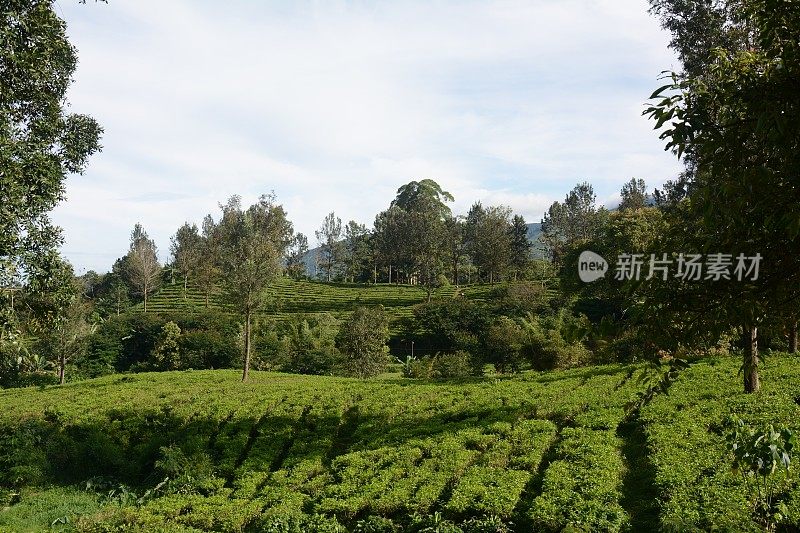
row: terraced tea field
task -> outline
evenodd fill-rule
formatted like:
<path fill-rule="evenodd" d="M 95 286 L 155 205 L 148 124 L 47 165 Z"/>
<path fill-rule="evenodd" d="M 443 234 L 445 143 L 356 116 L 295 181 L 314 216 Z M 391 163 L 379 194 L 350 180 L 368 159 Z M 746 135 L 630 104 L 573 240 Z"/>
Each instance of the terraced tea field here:
<path fill-rule="evenodd" d="M 376 285 L 366 285 L 331 283 L 304 280 L 300 281 L 285 277 L 281 277 L 268 290 L 268 304 L 263 313 L 279 319 L 298 313 L 310 314 L 328 312 L 340 318 L 346 316 L 357 306 L 383 305 L 393 323 L 402 318 L 411 316 L 413 306 L 425 302 L 427 298 L 425 290 L 417 286 L 380 284 Z M 182 283 L 166 284 L 158 293 L 148 300 L 148 312 L 202 311 L 206 305 L 205 294 L 190 284 L 184 296 Z M 435 298 L 448 298 L 455 295 L 455 287 L 443 287 L 434 293 Z M 209 306 L 219 309 L 222 305 L 220 294 L 214 291 L 209 298 Z M 138 304 L 136 308 L 141 309 L 143 304 Z"/>
<path fill-rule="evenodd" d="M 719 426 L 733 412 L 750 421 L 772 419 L 800 428 L 800 361 L 794 356 L 772 356 L 765 367 L 763 392 L 748 396 L 740 392 L 737 359 L 705 360 L 685 369 L 670 390 L 643 409 L 638 418 L 626 422 L 625 405 L 643 387 L 637 380 L 643 367 L 606 366 L 458 382 L 423 382 L 393 378 L 367 380 L 257 373 L 244 385 L 235 371 L 193 371 L 112 376 L 55 387 L 0 391 L 0 494 L 6 508 L 0 512 L 0 530 L 34 530 L 50 527 L 88 531 L 561 531 L 565 529 L 594 531 L 717 530 L 756 530 L 740 480 L 732 472 Z M 790 509 L 787 525 L 800 526 L 800 492 L 796 484 L 784 497 Z"/>

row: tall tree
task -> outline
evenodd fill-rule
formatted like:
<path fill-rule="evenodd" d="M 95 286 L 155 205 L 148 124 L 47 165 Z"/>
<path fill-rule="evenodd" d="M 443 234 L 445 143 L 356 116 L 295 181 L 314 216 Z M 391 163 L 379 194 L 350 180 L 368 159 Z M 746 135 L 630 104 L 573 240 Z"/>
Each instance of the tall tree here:
<path fill-rule="evenodd" d="M 331 212 L 325 218 L 322 225 L 319 230 L 315 231 L 315 235 L 319 243 L 319 249 L 318 253 L 319 263 L 325 273 L 326 280 L 330 282 L 334 276 L 341 258 L 341 252 L 342 222 L 340 218 L 335 216 L 335 212 Z"/>
<path fill-rule="evenodd" d="M 620 192 L 621 196 L 621 201 L 618 208 L 620 211 L 629 210 L 634 210 L 644 208 L 647 204 L 647 188 L 644 180 L 633 178 L 624 184 Z"/>
<path fill-rule="evenodd" d="M 464 222 L 461 217 L 456 217 L 450 216 L 445 221 L 445 236 L 446 246 L 450 265 L 452 282 L 457 288 L 460 283 L 460 268 L 467 254 L 465 246 L 465 227 Z"/>
<path fill-rule="evenodd" d="M 542 220 L 542 233 L 540 238 L 547 248 L 555 264 L 560 265 L 563 256 L 573 247 L 592 238 L 599 223 L 599 218 L 603 214 L 603 210 L 598 210 L 595 204 L 596 196 L 591 185 L 586 181 L 575 186 L 566 197 L 563 203 L 554 202 L 550 207 Z"/>
<path fill-rule="evenodd" d="M 528 227 L 524 218 L 520 215 L 514 215 L 510 229 L 510 264 L 513 270 L 515 280 L 520 273 L 524 273 L 531 261 L 531 243 L 528 237 Z"/>
<path fill-rule="evenodd" d="M 797 97 L 797 80 L 800 75 L 800 17 L 795 3 L 763 0 L 743 0 L 727 4 L 752 44 L 744 47 L 737 43 L 716 50 L 711 56 L 710 67 L 699 72 L 686 68 L 685 74 L 673 74 L 673 82 L 653 93 L 654 105 L 645 111 L 656 123 L 656 128 L 666 127 L 660 136 L 679 157 L 688 154 L 696 170 L 682 226 L 696 230 L 695 245 L 702 250 L 727 250 L 750 257 L 760 254 L 763 258 L 758 278 L 748 282 L 724 283 L 703 294 L 704 302 L 696 318 L 703 328 L 717 331 L 738 325 L 742 331 L 744 388 L 748 393 L 759 389 L 758 330 L 767 313 L 791 315 L 800 296 L 800 269 L 796 254 L 800 246 L 800 191 L 795 183 L 800 170 L 800 102 Z"/>
<path fill-rule="evenodd" d="M 307 237 L 302 233 L 297 233 L 292 240 L 287 256 L 286 266 L 289 276 L 295 279 L 300 279 L 306 276 L 307 268 L 306 270 L 305 258 L 309 250 Z"/>
<path fill-rule="evenodd" d="M 221 284 L 226 301 L 241 313 L 244 323 L 244 357 L 242 381 L 246 381 L 249 375 L 251 348 L 252 315 L 263 305 L 267 297 L 265 289 L 279 276 L 286 251 L 292 239 L 293 229 L 282 206 L 278 205 L 274 195 L 263 195 L 257 203 L 244 210 L 238 196 L 232 197 L 222 208 L 222 216 L 214 228 L 213 238 L 218 248 L 217 260 L 222 276 Z"/>
<path fill-rule="evenodd" d="M 195 270 L 194 275 L 197 284 L 205 296 L 205 307 L 208 308 L 210 303 L 210 295 L 218 280 L 220 273 L 218 262 L 219 254 L 219 247 L 214 235 L 215 225 L 212 215 L 205 215 L 202 225 L 202 233 L 199 245 L 198 253 L 194 267 Z"/>
<path fill-rule="evenodd" d="M 68 103 L 66 96 L 77 62 L 76 51 L 67 39 L 65 23 L 57 16 L 54 4 L 48 0 L 30 0 L 22 2 L 4 2 L 0 11 L 0 142 L 0 338 L 12 322 L 11 302 L 15 294 L 28 279 L 45 274 L 45 269 L 53 264 L 49 259 L 61 241 L 60 230 L 50 222 L 49 213 L 63 197 L 65 179 L 69 174 L 82 172 L 90 156 L 100 149 L 99 140 L 102 130 L 95 120 L 85 115 L 67 113 Z"/>
<path fill-rule="evenodd" d="M 511 257 L 511 238 L 510 209 L 503 206 L 496 206 L 484 207 L 479 203 L 475 203 L 468 213 L 466 222 L 467 244 L 472 262 L 484 273 L 490 283 L 493 283 L 501 278 L 507 271 Z"/>
<path fill-rule="evenodd" d="M 448 192 L 443 190 L 439 184 L 435 181 L 430 179 L 424 179 L 420 181 L 412 181 L 402 186 L 397 190 L 397 194 L 391 205 L 399 207 L 406 211 L 435 209 L 438 216 L 443 219 L 450 215 L 450 210 L 445 203 L 454 201 L 453 195 Z"/>
<path fill-rule="evenodd" d="M 130 248 L 127 256 L 126 267 L 126 272 L 129 282 L 136 292 L 143 297 L 143 304 L 144 312 L 147 313 L 147 304 L 149 295 L 159 287 L 161 273 L 161 266 L 158 261 L 156 244 L 149 237 L 141 224 L 137 223 L 132 231 Z"/>
<path fill-rule="evenodd" d="M 196 225 L 191 225 L 187 222 L 181 226 L 171 240 L 171 251 L 174 265 L 183 278 L 183 295 L 185 300 L 187 296 L 187 287 L 189 275 L 193 272 L 200 258 L 202 239 Z"/>
<path fill-rule="evenodd" d="M 357 223 L 356 221 L 351 221 L 344 227 L 344 238 L 342 244 L 342 260 L 344 268 L 344 277 L 352 283 L 369 267 L 370 257 L 370 252 L 368 239 L 369 233 L 365 225 Z"/>

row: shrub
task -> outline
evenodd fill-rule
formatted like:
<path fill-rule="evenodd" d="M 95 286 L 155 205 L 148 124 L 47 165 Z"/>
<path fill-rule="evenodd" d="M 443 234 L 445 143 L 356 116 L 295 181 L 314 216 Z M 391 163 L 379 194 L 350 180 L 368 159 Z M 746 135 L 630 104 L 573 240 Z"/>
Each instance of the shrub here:
<path fill-rule="evenodd" d="M 520 350 L 533 369 L 540 370 L 562 369 L 578 366 L 589 363 L 592 357 L 591 352 L 582 344 L 581 340 L 588 330 L 584 319 L 570 317 L 562 313 L 552 317 L 531 316 L 523 322 L 524 330 L 524 339 Z"/>
<path fill-rule="evenodd" d="M 362 378 L 374 376 L 382 372 L 388 364 L 388 349 L 387 342 L 389 338 L 388 319 L 382 305 L 372 308 L 360 307 L 355 310 L 350 318 L 342 324 L 341 328 L 336 338 L 336 345 L 341 352 L 341 361 L 342 367 L 346 374 Z"/>
<path fill-rule="evenodd" d="M 498 372 L 515 372 L 520 370 L 522 361 L 520 356 L 523 338 L 523 330 L 517 323 L 506 317 L 502 317 L 495 321 L 488 331 L 484 340 L 486 358 L 484 362 L 493 363 Z"/>
<path fill-rule="evenodd" d="M 152 364 L 159 370 L 174 370 L 182 368 L 180 349 L 181 328 L 174 322 L 170 321 L 164 325 L 151 355 Z"/>
<path fill-rule="evenodd" d="M 281 324 L 273 324 L 260 339 L 258 345 L 261 350 L 260 357 L 269 361 L 266 366 L 274 366 L 283 371 L 304 374 L 328 374 L 333 370 L 337 360 L 336 336 L 339 330 L 339 321 L 329 313 L 308 316 L 302 315 L 296 316 Z M 267 354 L 268 349 L 271 353 Z"/>
<path fill-rule="evenodd" d="M 471 375 L 473 370 L 471 353 L 463 351 L 438 353 L 433 360 L 431 367 L 431 372 L 433 377 L 442 379 L 457 378 L 462 378 Z"/>
<path fill-rule="evenodd" d="M 433 348 L 445 351 L 467 350 L 472 352 L 476 347 L 478 338 L 482 337 L 488 328 L 491 321 L 491 315 L 486 307 L 464 298 L 455 298 L 421 305 L 414 308 L 414 325 L 426 336 L 429 343 Z"/>

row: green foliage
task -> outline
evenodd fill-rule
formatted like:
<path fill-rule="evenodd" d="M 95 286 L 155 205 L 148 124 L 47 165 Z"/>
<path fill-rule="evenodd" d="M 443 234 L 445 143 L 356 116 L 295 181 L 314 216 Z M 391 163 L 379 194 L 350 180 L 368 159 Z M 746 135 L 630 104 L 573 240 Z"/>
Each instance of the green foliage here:
<path fill-rule="evenodd" d="M 771 423 L 758 428 L 749 427 L 743 420 L 734 417 L 731 421 L 732 428 L 727 437 L 730 451 L 733 457 L 733 465 L 734 471 L 741 473 L 753 503 L 754 513 L 767 530 L 771 530 L 787 516 L 788 509 L 785 503 L 777 501 L 778 495 L 792 485 L 785 479 L 780 479 L 780 474 L 789 472 L 796 439 L 794 433 L 786 427 L 776 429 Z"/>
<path fill-rule="evenodd" d="M 180 328 L 175 322 L 169 321 L 162 327 L 161 332 L 151 353 L 150 358 L 157 369 L 162 370 L 174 370 L 182 368 L 182 364 L 180 350 L 180 338 L 182 333 Z"/>
<path fill-rule="evenodd" d="M 271 321 L 265 321 L 257 327 L 255 332 L 256 368 L 277 369 L 286 372 L 305 374 L 328 374 L 334 371 L 338 360 L 339 354 L 336 348 L 336 339 L 341 323 L 327 312 L 315 315 L 294 315 L 278 323 Z"/>
<path fill-rule="evenodd" d="M 584 317 L 574 317 L 563 311 L 556 315 L 535 316 L 531 315 L 523 323 L 523 337 L 520 348 L 521 354 L 535 370 L 547 370 L 559 368 L 569 368 L 586 364 L 590 362 L 592 355 L 581 341 L 588 334 L 588 325 Z"/>
<path fill-rule="evenodd" d="M 483 339 L 485 354 L 484 362 L 492 362 L 498 372 L 515 372 L 520 370 L 522 362 L 521 353 L 523 341 L 523 329 L 514 321 L 506 317 L 500 317 L 491 325 Z"/>
<path fill-rule="evenodd" d="M 364 378 L 374 376 L 382 372 L 388 364 L 388 348 L 386 344 L 389 338 L 388 319 L 382 306 L 370 308 L 362 307 L 356 309 L 351 317 L 342 324 L 336 339 L 336 346 L 340 350 L 343 370 L 349 375 Z"/>

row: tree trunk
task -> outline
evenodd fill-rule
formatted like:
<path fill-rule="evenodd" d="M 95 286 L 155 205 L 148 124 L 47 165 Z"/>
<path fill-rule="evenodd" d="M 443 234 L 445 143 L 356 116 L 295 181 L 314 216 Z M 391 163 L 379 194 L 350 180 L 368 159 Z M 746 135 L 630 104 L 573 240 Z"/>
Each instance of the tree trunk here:
<path fill-rule="evenodd" d="M 187 289 L 188 279 L 188 275 L 185 274 L 184 276 L 183 291 L 183 295 L 185 301 L 187 298 Z"/>
<path fill-rule="evenodd" d="M 65 383 L 65 373 L 66 357 L 63 351 L 62 352 L 59 359 L 59 384 L 62 385 Z"/>
<path fill-rule="evenodd" d="M 246 313 L 245 330 L 245 340 L 244 338 L 245 346 L 244 368 L 243 371 L 242 382 L 247 381 L 249 375 L 250 357 L 250 333 L 251 315 L 251 311 L 248 310 Z"/>
<path fill-rule="evenodd" d="M 743 367 L 744 383 L 744 389 L 746 393 L 750 393 L 757 392 L 760 388 L 760 379 L 758 370 L 759 360 L 757 336 L 757 327 L 753 326 L 749 328 L 744 328 L 744 339 L 745 343 Z"/>
<path fill-rule="evenodd" d="M 145 288 L 144 295 L 144 313 L 148 312 L 147 311 L 147 291 Z"/>
<path fill-rule="evenodd" d="M 388 277 L 388 284 L 391 285 L 392 281 L 392 266 L 393 265 L 389 264 Z"/>
<path fill-rule="evenodd" d="M 793 316 L 791 320 L 790 326 L 789 341 L 789 353 L 797 353 L 798 343 L 798 334 L 797 329 L 798 323 L 797 318 Z"/>
<path fill-rule="evenodd" d="M 374 285 L 377 285 L 377 266 L 378 265 L 374 264 L 373 269 L 373 281 Z"/>

